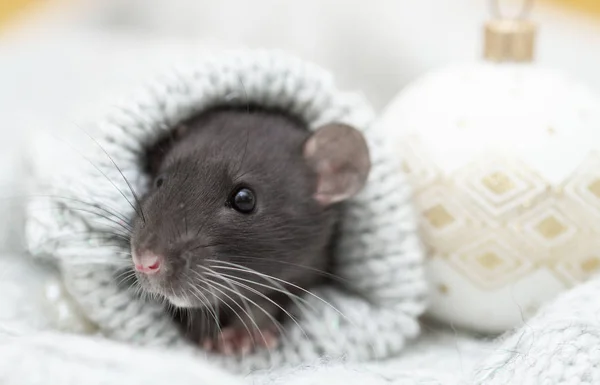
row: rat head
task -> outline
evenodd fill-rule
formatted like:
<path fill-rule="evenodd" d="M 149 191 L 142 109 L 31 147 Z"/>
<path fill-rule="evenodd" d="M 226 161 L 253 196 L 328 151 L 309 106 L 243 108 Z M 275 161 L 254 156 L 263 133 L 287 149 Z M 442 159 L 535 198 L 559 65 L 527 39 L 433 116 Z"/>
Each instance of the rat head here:
<path fill-rule="evenodd" d="M 202 115 L 188 122 L 176 135 L 171 146 L 162 155 L 150 154 L 150 173 L 155 179 L 140 204 L 143 215 L 135 219 L 131 245 L 132 257 L 139 283 L 145 291 L 161 295 L 174 305 L 182 307 L 200 307 L 220 301 L 235 301 L 239 292 L 253 293 L 264 292 L 273 285 L 272 276 L 278 282 L 288 282 L 294 285 L 306 285 L 318 277 L 317 271 L 325 269 L 328 263 L 326 256 L 337 216 L 337 204 L 353 196 L 364 186 L 370 167 L 368 149 L 361 134 L 349 126 L 337 124 L 327 125 L 311 133 L 300 123 L 284 115 L 270 112 L 249 112 L 230 110 L 216 110 Z"/>

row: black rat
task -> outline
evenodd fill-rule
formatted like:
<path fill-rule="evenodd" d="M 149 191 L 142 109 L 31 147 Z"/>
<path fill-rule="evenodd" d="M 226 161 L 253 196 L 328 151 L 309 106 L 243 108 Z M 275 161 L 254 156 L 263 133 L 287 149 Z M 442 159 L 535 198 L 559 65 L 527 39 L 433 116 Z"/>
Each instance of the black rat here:
<path fill-rule="evenodd" d="M 257 108 L 242 109 L 223 107 L 204 112 L 184 123 L 148 151 L 148 172 L 154 180 L 148 191 L 140 200 L 141 216 L 134 219 L 131 250 L 137 278 L 143 290 L 161 296 L 187 318 L 188 333 L 206 348 L 225 353 L 245 353 L 258 344 L 270 348 L 277 344 L 279 321 L 291 296 L 297 295 L 321 282 L 331 264 L 331 244 L 340 214 L 340 204 L 355 195 L 365 184 L 370 168 L 368 148 L 361 132 L 344 124 L 328 124 L 311 133 L 302 122 L 282 112 Z M 214 325 L 219 324 L 220 334 L 216 335 L 195 327 L 200 324 L 198 317 L 206 317 Z M 220 310 L 207 312 L 208 307 Z"/>

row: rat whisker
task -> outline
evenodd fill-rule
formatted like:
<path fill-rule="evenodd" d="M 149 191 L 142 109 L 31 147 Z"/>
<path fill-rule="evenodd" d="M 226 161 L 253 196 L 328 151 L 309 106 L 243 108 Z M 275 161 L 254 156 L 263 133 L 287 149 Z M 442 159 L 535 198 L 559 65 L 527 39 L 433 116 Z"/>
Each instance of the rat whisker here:
<path fill-rule="evenodd" d="M 237 290 L 228 287 L 212 280 L 210 280 L 211 284 L 218 286 L 238 296 L 242 301 L 247 310 L 240 307 L 240 308 L 252 323 L 254 327 L 254 329 L 258 332 L 267 346 L 267 341 L 259 326 L 251 315 L 251 311 L 249 307 L 248 302 L 252 303 L 259 309 L 265 311 L 261 308 L 254 302 Z M 231 297 L 224 292 L 218 288 L 213 286 L 217 291 L 231 300 Z M 252 340 L 253 344 L 255 343 L 254 336 L 251 331 L 247 328 L 248 333 Z M 241 318 L 239 319 L 245 324 Z M 223 303 L 227 303 L 224 300 Z"/>
<path fill-rule="evenodd" d="M 213 286 L 216 283 L 209 279 L 204 279 L 203 282 L 212 287 L 226 297 L 231 301 L 238 307 L 251 319 L 249 315 L 239 303 L 233 299 L 233 298 L 217 288 Z M 231 306 L 225 301 L 221 301 L 221 303 L 231 310 L 235 316 L 239 319 L 250 336 L 252 336 L 250 329 L 247 324 L 244 320 L 242 316 Z"/>
<path fill-rule="evenodd" d="M 147 291 L 142 291 L 142 295 L 145 301 L 149 302 L 153 302 L 155 301 L 156 293 L 146 292 Z"/>
<path fill-rule="evenodd" d="M 136 288 L 135 292 L 136 296 L 142 300 L 142 301 L 147 302 L 148 298 L 148 296 L 145 291 L 145 290 L 142 289 L 141 285 L 137 285 Z"/>
<path fill-rule="evenodd" d="M 179 316 L 179 320 L 182 321 L 181 316 L 181 314 L 177 312 L 178 309 L 174 306 L 171 303 L 166 297 L 166 295 L 163 295 L 163 305 L 165 305 L 167 309 L 167 312 L 174 316 L 177 315 Z M 170 284 L 166 289 L 165 287 L 166 292 L 171 294 L 172 296 L 176 296 L 175 291 L 172 284 Z M 189 324 L 189 317 L 188 319 L 187 318 Z"/>
<path fill-rule="evenodd" d="M 220 326 L 219 317 L 211 306 L 210 301 L 206 295 L 199 288 L 190 286 L 192 296 L 198 300 L 202 305 L 202 330 L 204 330 L 205 325 L 205 321 L 211 318 L 215 321 L 215 325 L 217 329 L 217 335 L 223 335 Z M 190 308 L 186 308 L 188 315 L 188 319 L 187 326 L 189 331 L 192 327 L 193 321 L 194 323 L 192 310 Z M 173 290 L 173 296 L 175 293 Z"/>
<path fill-rule="evenodd" d="M 46 245 L 53 242 L 59 242 L 65 240 L 75 243 L 75 241 L 79 241 L 83 244 L 88 244 L 87 242 L 91 240 L 95 240 L 109 242 L 117 242 L 115 238 L 120 238 L 127 241 L 130 239 L 122 234 L 113 233 L 109 232 L 99 233 L 93 232 L 89 231 L 82 231 L 74 232 L 67 234 L 63 234 L 59 236 L 49 237 L 45 238 L 43 243 L 40 245 Z M 123 249 L 121 245 L 114 244 L 110 244 L 110 246 L 118 247 L 119 251 Z M 86 236 L 84 240 L 80 238 L 81 235 Z"/>
<path fill-rule="evenodd" d="M 220 326 L 220 322 L 217 314 L 213 307 L 212 307 L 210 299 L 197 287 L 191 284 L 188 285 L 195 298 L 197 298 L 200 302 L 205 303 L 200 297 L 206 300 L 206 307 L 210 314 L 213 318 L 220 332 L 222 333 Z M 188 281 L 193 281 L 192 277 L 186 275 Z M 213 293 L 211 292 L 214 298 L 216 298 Z"/>
<path fill-rule="evenodd" d="M 219 273 L 224 277 L 240 281 L 249 283 L 275 291 L 285 295 L 292 300 L 295 305 L 302 311 L 307 312 L 307 307 L 306 309 L 305 304 L 311 307 L 314 314 L 316 314 L 317 310 L 310 302 L 299 296 L 292 293 L 286 289 L 280 284 L 272 280 L 268 280 L 266 281 L 276 286 L 271 286 L 262 283 L 223 273 Z"/>
<path fill-rule="evenodd" d="M 122 268 L 130 266 L 130 262 L 129 258 L 123 257 L 122 255 L 114 254 L 109 255 L 111 256 L 101 255 L 92 255 L 76 256 L 72 255 L 66 256 L 59 256 L 55 257 L 57 261 L 60 261 L 73 266 L 89 264 L 92 265 L 100 265 L 105 267 L 109 267 Z"/>
<path fill-rule="evenodd" d="M 125 282 L 134 278 L 135 278 L 135 272 L 132 270 L 124 270 L 124 271 L 116 275 L 114 278 L 117 284 L 117 286 L 120 286 Z"/>
<path fill-rule="evenodd" d="M 319 301 L 323 303 L 334 311 L 339 315 L 347 322 L 354 327 L 358 328 L 359 326 L 353 321 L 338 309 L 322 298 L 315 294 L 305 289 L 285 280 L 262 273 L 244 266 L 229 262 L 216 260 L 209 260 L 215 263 L 220 263 L 229 266 L 213 266 L 213 268 L 236 271 L 252 273 L 264 277 L 269 277 L 272 279 L 291 286 L 311 296 Z M 375 347 L 369 343 L 370 348 L 375 352 Z"/>
<path fill-rule="evenodd" d="M 178 308 L 171 303 L 167 298 L 165 294 L 163 297 L 163 305 L 166 305 L 167 310 L 173 317 L 177 315 L 181 323 L 184 320 L 181 318 L 185 318 L 186 322 L 186 327 L 189 331 L 192 327 L 192 314 L 190 308 Z M 171 296 L 176 296 L 176 293 L 171 283 L 166 290 Z M 197 300 L 204 304 L 200 299 Z"/>
<path fill-rule="evenodd" d="M 199 279 L 200 283 L 205 283 L 210 286 L 214 289 L 218 289 L 211 285 L 216 284 L 213 280 L 208 279 L 203 275 L 197 272 L 193 271 L 192 271 Z M 229 296 L 219 290 L 218 291 L 220 292 L 224 295 L 226 296 L 237 305 L 240 309 L 246 313 L 246 315 L 250 315 L 244 310 L 249 310 L 249 308 L 246 303 L 242 304 L 247 308 L 245 309 L 244 309 L 235 301 Z M 213 271 L 209 270 L 207 270 L 211 273 L 215 273 Z M 225 301 L 221 301 L 221 303 L 225 304 Z M 235 313 L 233 309 L 231 310 Z M 239 320 L 243 322 L 241 319 Z"/>
<path fill-rule="evenodd" d="M 68 200 L 87 205 L 102 211 L 111 217 L 114 217 L 119 220 L 118 224 L 119 223 L 123 226 L 128 228 L 130 232 L 133 228 L 129 223 L 129 219 L 123 214 L 116 212 L 113 208 L 96 203 L 92 203 L 73 199 Z M 65 198 L 59 198 L 60 199 L 67 199 Z"/>
<path fill-rule="evenodd" d="M 281 335 L 284 336 L 284 331 L 281 326 L 279 322 L 267 311 L 263 307 L 259 306 L 256 302 L 252 300 L 247 296 L 241 293 L 239 289 L 236 287 L 235 282 L 220 276 L 217 272 L 214 277 L 219 278 L 229 286 L 229 288 L 222 286 L 224 285 L 219 284 L 219 286 L 226 290 L 234 293 L 243 300 L 250 303 L 259 310 L 261 310 L 269 319 L 278 330 Z M 256 329 L 260 333 L 266 345 L 265 338 L 260 328 L 249 314 L 247 314 L 250 319 L 253 323 Z M 219 283 L 212 281 L 215 285 Z M 248 312 L 251 312 L 249 308 L 248 306 Z"/>
<path fill-rule="evenodd" d="M 50 195 L 38 194 L 36 195 L 24 195 L 20 196 L 4 197 L 0 198 L 0 199 L 4 200 L 17 199 L 25 199 L 27 200 L 35 198 L 50 198 L 64 201 L 68 201 L 82 204 L 86 206 L 90 206 L 97 209 L 101 210 L 107 214 L 116 217 L 125 223 L 129 220 L 123 215 L 117 212 L 111 207 L 107 205 L 103 205 L 96 202 L 91 202 L 69 197 L 57 195 Z M 26 204 L 26 202 L 23 203 Z"/>
<path fill-rule="evenodd" d="M 95 229 L 89 228 L 85 231 L 73 231 L 68 234 L 65 234 L 61 237 L 55 237 L 58 238 L 62 238 L 65 236 L 73 236 L 86 235 L 85 240 L 103 240 L 107 242 L 118 242 L 119 247 L 123 248 L 123 244 L 129 244 L 131 238 L 127 235 L 120 232 L 123 230 L 111 227 L 111 231 L 104 229 Z"/>
<path fill-rule="evenodd" d="M 94 211 L 81 208 L 71 207 L 67 206 L 69 210 L 79 211 L 95 215 L 108 221 L 119 226 L 129 234 L 133 231 L 126 224 L 116 221 L 116 220 L 105 215 Z M 50 210 L 50 211 L 63 209 L 59 207 L 47 207 L 45 208 L 37 208 L 31 211 L 46 210 Z"/>
<path fill-rule="evenodd" d="M 141 216 L 139 211 L 135 207 L 133 204 L 127 197 L 122 190 L 118 188 L 118 187 L 110 178 L 110 177 L 88 158 L 68 143 L 55 136 L 56 139 L 66 144 L 74 151 L 78 154 L 97 170 L 100 174 L 104 176 L 109 183 L 114 187 L 127 202 L 132 208 L 138 216 Z M 77 126 L 81 130 L 85 132 L 81 127 Z M 91 137 L 87 132 L 86 134 Z"/>
<path fill-rule="evenodd" d="M 296 268 L 307 270 L 317 273 L 317 274 L 337 281 L 340 283 L 347 283 L 348 281 L 347 279 L 335 274 L 330 273 L 326 271 L 311 267 L 299 264 L 278 260 L 267 258 L 256 257 L 250 256 L 236 256 L 232 258 L 239 259 L 243 259 L 253 261 L 263 261 L 270 264 L 273 263 L 277 263 L 282 264 Z"/>
<path fill-rule="evenodd" d="M 123 246 L 124 241 L 128 241 L 128 238 L 122 235 L 108 232 L 100 233 L 92 233 L 88 231 L 83 231 L 79 232 L 74 232 L 45 238 L 37 244 L 42 248 L 52 244 L 60 245 L 68 242 L 69 246 L 78 245 L 90 246 L 90 241 L 95 241 L 102 242 L 99 246 L 111 256 L 117 254 L 128 253 L 127 248 Z M 86 260 L 90 257 L 87 254 L 82 256 L 74 257 L 74 260 L 80 259 L 82 260 Z"/>
<path fill-rule="evenodd" d="M 207 304 L 206 308 L 208 312 L 212 315 L 215 322 L 215 326 L 217 327 L 217 335 L 222 337 L 221 338 L 224 342 L 223 329 L 222 331 L 219 315 L 217 312 L 217 306 L 212 304 L 214 302 L 219 304 L 219 296 L 215 295 L 213 289 L 211 285 L 207 285 L 209 293 L 213 297 L 214 301 L 213 302 L 207 297 L 209 296 L 204 295 L 200 287 L 196 287 L 192 285 L 189 286 L 192 287 L 192 291 L 202 295 L 202 297 L 206 299 L 206 304 Z"/>
<path fill-rule="evenodd" d="M 173 314 L 175 311 L 175 306 L 163 296 L 159 296 L 161 297 L 160 300 L 161 305 L 165 308 L 168 313 Z"/>
<path fill-rule="evenodd" d="M 61 261 L 73 266 L 82 265 L 97 265 L 105 267 L 113 267 L 117 269 L 127 267 L 130 265 L 128 258 L 117 257 L 111 252 L 111 256 L 95 255 L 91 256 L 87 255 L 79 256 L 75 256 L 71 255 L 67 257 L 57 256 L 55 260 Z M 86 246 L 88 245 L 82 242 L 82 246 Z M 46 243 L 51 243 L 51 241 L 46 241 Z M 73 245 L 77 245 L 74 242 Z"/>
<path fill-rule="evenodd" d="M 328 306 L 341 316 L 349 321 L 345 315 L 335 307 L 328 302 L 322 298 L 311 292 L 299 286 L 285 280 L 265 274 L 244 266 L 229 262 L 216 260 L 210 260 L 210 262 L 223 264 L 229 266 L 213 266 L 213 268 L 217 268 L 221 269 L 251 273 L 263 277 L 269 277 L 269 278 L 282 283 L 285 285 L 289 285 L 315 298 Z"/>
<path fill-rule="evenodd" d="M 140 285 L 136 282 L 134 282 L 134 284 L 126 289 L 131 293 L 132 293 L 135 298 L 141 298 L 141 294 L 140 293 L 141 289 Z"/>
<path fill-rule="evenodd" d="M 130 242 L 130 237 L 117 231 L 121 231 L 113 228 L 116 232 L 112 232 L 103 230 L 96 230 L 98 229 L 93 230 L 93 233 L 90 233 L 90 231 L 86 232 L 76 232 L 72 234 L 77 234 L 88 233 L 92 236 L 87 238 L 89 239 L 94 239 L 95 234 L 96 235 L 102 235 L 106 236 L 105 240 L 111 240 L 111 237 L 118 238 L 128 243 Z M 99 237 L 97 238 L 101 239 L 103 238 Z"/>
<path fill-rule="evenodd" d="M 253 293 L 263 298 L 274 305 L 278 308 L 297 325 L 300 330 L 303 334 L 306 339 L 309 339 L 302 327 L 293 315 L 290 314 L 285 308 L 278 304 L 266 295 L 251 287 L 243 283 L 237 281 L 237 277 L 229 275 L 227 277 L 229 282 Z"/>
<path fill-rule="evenodd" d="M 84 130 L 79 127 L 90 139 L 94 141 L 99 148 L 103 151 L 117 170 L 127 185 L 135 200 L 138 206 L 141 217 L 145 225 L 146 221 L 142 208 L 139 198 L 128 179 L 125 176 L 122 171 L 112 157 L 96 139 Z M 133 204 L 132 207 L 133 209 Z"/>
<path fill-rule="evenodd" d="M 234 304 L 243 312 L 247 314 L 245 309 L 236 301 L 230 296 L 215 286 L 217 283 L 209 279 L 204 278 L 203 281 L 205 283 L 213 290 L 217 291 L 222 295 L 226 297 Z M 244 320 L 242 316 L 230 305 L 226 301 L 220 300 L 221 304 L 225 305 L 240 321 L 250 336 L 252 336 L 250 329 L 247 324 Z M 225 346 L 225 341 L 222 333 L 221 334 L 223 343 Z M 253 321 L 250 317 L 248 318 Z"/>
<path fill-rule="evenodd" d="M 122 271 L 115 275 L 114 279 L 117 279 L 123 276 L 124 275 L 135 274 L 135 272 L 131 269 L 123 269 Z"/>
<path fill-rule="evenodd" d="M 124 255 L 129 257 L 133 256 L 131 254 L 131 252 L 125 251 L 119 251 L 117 250 L 113 252 L 118 255 Z"/>
<path fill-rule="evenodd" d="M 191 324 L 193 323 L 192 316 L 192 312 L 190 308 L 186 308 L 184 309 L 186 321 L 186 329 L 191 330 L 193 325 Z M 202 322 L 206 316 L 204 307 L 202 307 L 202 318 L 201 316 Z M 203 321 L 202 324 L 202 328 L 203 330 L 205 326 Z M 175 307 L 172 308 L 175 309 Z"/>
<path fill-rule="evenodd" d="M 278 325 L 277 321 L 265 310 L 238 290 L 236 290 L 234 286 L 228 287 L 211 280 L 211 283 L 231 292 L 237 295 L 245 304 L 246 310 L 243 310 L 247 317 L 253 324 L 256 330 L 261 336 L 261 337 L 267 346 L 266 338 L 260 329 L 260 328 L 251 315 L 251 311 L 249 307 L 248 302 L 253 304 L 256 308 L 264 312 L 272 321 L 276 326 Z M 202 266 L 208 273 L 214 277 L 221 279 L 228 284 L 232 284 L 228 280 L 221 277 L 216 273 L 207 268 Z M 214 289 L 218 290 L 222 294 L 230 298 L 232 298 L 217 288 Z M 253 339 L 252 333 L 250 333 L 250 337 Z"/>

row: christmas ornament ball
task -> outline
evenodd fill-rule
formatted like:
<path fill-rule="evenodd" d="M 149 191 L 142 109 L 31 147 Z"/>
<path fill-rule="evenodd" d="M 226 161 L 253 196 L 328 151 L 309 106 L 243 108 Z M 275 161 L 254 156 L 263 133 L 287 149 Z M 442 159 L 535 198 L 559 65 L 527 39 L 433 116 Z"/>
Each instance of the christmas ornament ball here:
<path fill-rule="evenodd" d="M 431 288 L 429 315 L 444 322 L 482 332 L 501 332 L 520 324 L 546 302 L 600 270 L 600 95 L 566 74 L 527 63 L 501 63 L 483 62 L 439 70 L 417 80 L 406 88 L 388 105 L 380 121 L 403 159 L 402 173 L 406 173 L 413 188 L 414 201 L 419 213 L 421 234 L 428 250 L 427 266 Z"/>

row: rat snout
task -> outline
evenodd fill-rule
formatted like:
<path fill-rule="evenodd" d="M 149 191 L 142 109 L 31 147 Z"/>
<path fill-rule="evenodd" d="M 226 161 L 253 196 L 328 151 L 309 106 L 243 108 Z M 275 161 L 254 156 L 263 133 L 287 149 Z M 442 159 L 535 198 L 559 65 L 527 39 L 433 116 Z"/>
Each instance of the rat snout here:
<path fill-rule="evenodd" d="M 151 275 L 155 274 L 159 272 L 164 261 L 162 257 L 158 255 L 151 252 L 146 251 L 139 254 L 133 252 L 132 257 L 133 261 L 136 271 L 147 275 Z"/>

